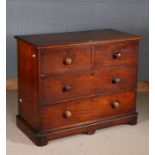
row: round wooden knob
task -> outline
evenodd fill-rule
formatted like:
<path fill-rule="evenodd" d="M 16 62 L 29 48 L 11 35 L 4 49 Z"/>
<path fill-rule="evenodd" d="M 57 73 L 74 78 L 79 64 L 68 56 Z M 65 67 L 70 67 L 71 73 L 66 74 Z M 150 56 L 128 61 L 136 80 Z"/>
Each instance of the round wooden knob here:
<path fill-rule="evenodd" d="M 72 116 L 72 112 L 68 110 L 66 111 L 65 112 L 65 116 L 66 118 L 70 118 Z"/>
<path fill-rule="evenodd" d="M 114 108 L 118 108 L 120 106 L 119 102 L 115 101 L 112 102 L 112 107 Z"/>
<path fill-rule="evenodd" d="M 72 88 L 69 84 L 65 84 L 67 85 L 64 85 L 63 90 L 64 91 L 66 92 L 71 90 Z"/>
<path fill-rule="evenodd" d="M 66 66 L 67 65 L 71 65 L 72 63 L 72 59 L 70 58 L 66 58 L 65 61 Z"/>
<path fill-rule="evenodd" d="M 122 55 L 121 53 L 114 52 L 113 54 L 113 58 L 116 59 L 116 58 L 120 58 Z"/>
<path fill-rule="evenodd" d="M 113 76 L 112 81 L 113 84 L 118 83 L 120 82 L 120 78 L 114 77 Z"/>

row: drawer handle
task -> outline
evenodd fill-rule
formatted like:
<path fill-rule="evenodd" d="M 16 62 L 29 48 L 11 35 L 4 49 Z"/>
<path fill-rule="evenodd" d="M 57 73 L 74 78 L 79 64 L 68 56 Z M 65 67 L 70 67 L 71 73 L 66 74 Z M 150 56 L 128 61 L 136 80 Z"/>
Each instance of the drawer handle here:
<path fill-rule="evenodd" d="M 113 58 L 116 59 L 121 57 L 123 55 L 120 53 L 114 52 L 113 54 Z"/>
<path fill-rule="evenodd" d="M 66 84 L 65 86 L 64 84 L 63 91 L 65 92 L 69 91 L 73 88 L 68 84 Z"/>
<path fill-rule="evenodd" d="M 72 112 L 68 110 L 66 110 L 65 113 L 64 113 L 66 118 L 70 118 L 72 116 Z"/>
<path fill-rule="evenodd" d="M 120 82 L 120 78 L 114 77 L 112 79 L 112 83 L 115 84 Z"/>
<path fill-rule="evenodd" d="M 112 103 L 112 108 L 119 108 L 120 104 L 118 103 L 120 102 L 114 101 Z"/>
<path fill-rule="evenodd" d="M 65 58 L 65 64 L 67 65 L 71 65 L 72 63 L 72 59 L 68 57 L 69 58 Z"/>

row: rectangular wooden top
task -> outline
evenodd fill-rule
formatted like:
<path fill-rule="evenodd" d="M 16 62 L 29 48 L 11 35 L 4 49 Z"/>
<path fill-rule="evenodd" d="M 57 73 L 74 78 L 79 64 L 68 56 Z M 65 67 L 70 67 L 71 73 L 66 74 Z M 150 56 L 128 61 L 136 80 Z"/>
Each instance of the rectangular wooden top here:
<path fill-rule="evenodd" d="M 15 36 L 16 39 L 20 39 L 28 43 L 38 47 L 57 46 L 62 46 L 76 44 L 87 44 L 105 42 L 117 41 L 128 40 L 138 40 L 142 38 L 139 36 L 123 32 L 111 29 L 104 29 L 102 30 L 90 30 L 86 31 L 70 32 L 61 33 L 47 34 L 29 35 L 27 35 Z"/>

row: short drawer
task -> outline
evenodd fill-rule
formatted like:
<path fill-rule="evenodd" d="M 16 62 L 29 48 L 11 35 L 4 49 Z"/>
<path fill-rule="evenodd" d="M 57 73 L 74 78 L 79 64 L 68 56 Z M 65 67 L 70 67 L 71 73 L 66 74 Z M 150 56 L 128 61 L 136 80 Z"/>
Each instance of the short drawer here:
<path fill-rule="evenodd" d="M 91 67 L 91 48 L 86 46 L 82 46 L 84 47 L 66 48 L 54 48 L 50 49 L 50 48 L 41 49 L 40 64 L 41 74 L 61 74 L 67 72 L 74 72 L 82 70 L 89 70 Z"/>
<path fill-rule="evenodd" d="M 62 100 L 66 100 L 82 98 L 87 96 L 99 94 L 103 94 L 122 91 L 136 88 L 136 68 L 135 66 L 129 67 L 109 67 L 102 70 L 91 72 L 87 72 L 79 74 L 74 74 L 57 76 L 47 77 L 44 79 L 42 79 L 40 84 L 41 86 L 41 98 L 42 102 L 47 103 L 58 102 Z"/>
<path fill-rule="evenodd" d="M 117 115 L 133 111 L 135 110 L 135 100 L 136 96 L 135 92 L 129 91 L 125 92 L 116 94 L 97 97 L 80 100 L 58 104 L 56 104 L 44 107 L 42 111 L 42 130 L 46 131 L 51 130 L 53 130 L 57 128 L 64 128 L 84 123 L 90 123 L 97 120 L 102 119 L 109 116 Z"/>
<path fill-rule="evenodd" d="M 120 65 L 130 65 L 137 64 L 138 58 L 138 42 L 136 41 L 130 41 L 126 42 L 122 42 L 106 43 L 103 45 L 101 45 L 95 46 L 94 51 L 94 62 L 95 68 L 102 68 L 106 66 L 108 66 L 115 65 L 113 66 Z"/>

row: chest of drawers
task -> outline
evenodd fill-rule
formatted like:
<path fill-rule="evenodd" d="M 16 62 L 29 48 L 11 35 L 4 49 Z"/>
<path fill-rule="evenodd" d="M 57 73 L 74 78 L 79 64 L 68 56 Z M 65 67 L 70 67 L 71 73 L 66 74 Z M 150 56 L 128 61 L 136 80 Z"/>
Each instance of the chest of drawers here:
<path fill-rule="evenodd" d="M 133 125 L 137 123 L 136 102 L 137 69 L 139 41 L 141 38 L 138 36 L 110 29 L 106 29 L 104 30 L 96 30 L 77 32 L 51 34 L 16 36 L 18 51 L 18 106 L 17 125 L 36 145 L 41 146 L 46 145 L 48 141 L 54 139 L 81 133 L 93 134 L 97 130 L 105 127 L 123 124 L 128 124 Z"/>

